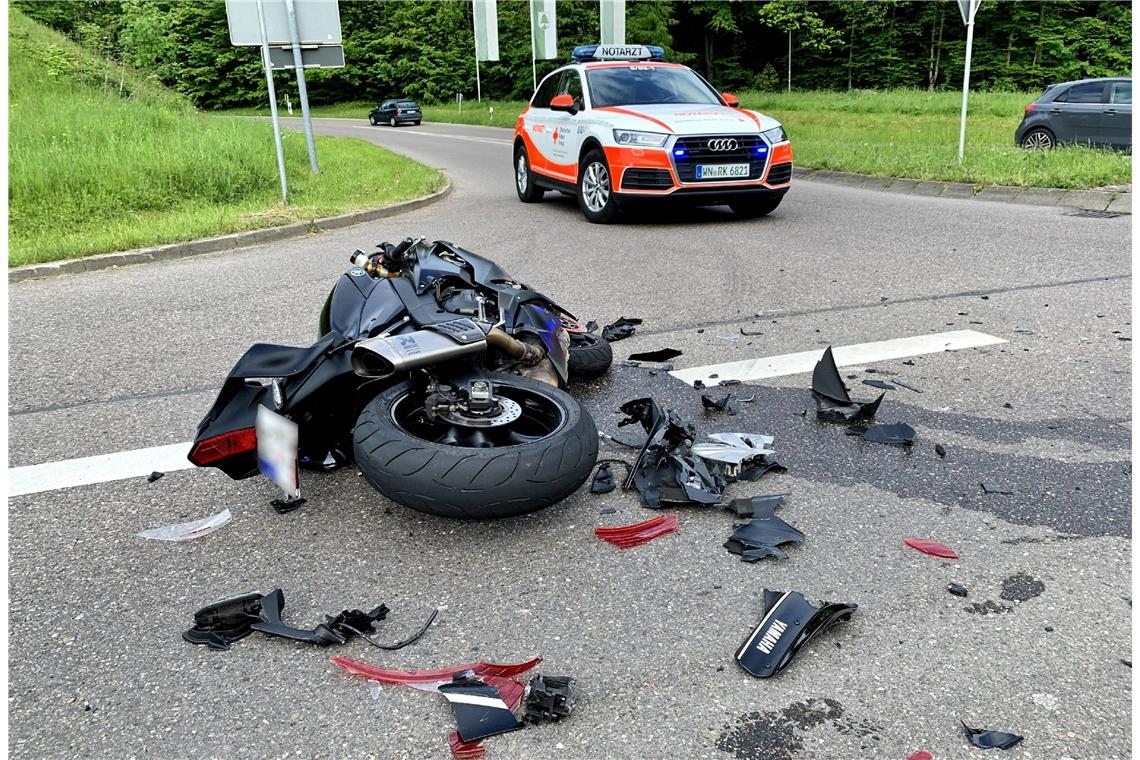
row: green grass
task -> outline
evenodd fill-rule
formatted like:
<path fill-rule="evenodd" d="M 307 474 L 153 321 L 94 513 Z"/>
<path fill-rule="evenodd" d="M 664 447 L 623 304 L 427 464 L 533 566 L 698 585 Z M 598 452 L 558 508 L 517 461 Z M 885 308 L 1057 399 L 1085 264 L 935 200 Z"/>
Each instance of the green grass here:
<path fill-rule="evenodd" d="M 1040 93 L 981 92 L 971 94 L 964 163 L 958 165 L 957 152 L 961 93 L 908 90 L 844 92 L 807 91 L 787 93 L 737 92 L 744 106 L 770 115 L 784 123 L 792 139 L 796 163 L 802 166 L 875 175 L 962 182 L 980 186 L 992 184 L 1068 188 L 1084 188 L 1131 183 L 1131 157 L 1114 151 L 1069 147 L 1047 152 L 1028 152 L 1013 145 L 1013 135 L 1026 105 Z M 484 102 L 481 106 L 467 102 L 461 115 L 454 105 L 424 107 L 424 120 L 512 127 L 525 102 Z M 315 115 L 364 118 L 374 103 L 354 103 L 313 108 Z M 487 105 L 494 105 L 494 120 L 488 118 Z"/>
<path fill-rule="evenodd" d="M 147 82 L 141 75 L 103 62 L 13 10 L 10 17 L 9 124 L 9 266 L 14 266 L 200 238 L 375 207 L 427 194 L 443 186 L 445 178 L 438 172 L 357 139 L 317 137 L 321 174 L 310 173 L 303 134 L 287 133 L 284 138 L 291 204 L 282 206 L 271 127 L 267 124 L 197 114 L 183 98 Z"/>

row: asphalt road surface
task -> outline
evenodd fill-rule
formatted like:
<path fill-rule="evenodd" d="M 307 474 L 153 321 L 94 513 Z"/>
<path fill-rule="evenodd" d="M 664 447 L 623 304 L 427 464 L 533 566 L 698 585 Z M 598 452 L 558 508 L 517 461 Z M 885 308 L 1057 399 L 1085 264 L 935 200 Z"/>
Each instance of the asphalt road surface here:
<path fill-rule="evenodd" d="M 1002 757 L 1097 759 L 1129 756 L 1131 699 L 1130 218 L 1080 218 L 1056 209 L 908 196 L 800 182 L 770 218 L 741 222 L 724 209 L 642 214 L 608 227 L 587 224 L 570 198 L 523 206 L 512 190 L 509 131 L 472 127 L 371 128 L 361 121 L 316 120 L 320 133 L 363 138 L 447 171 L 456 191 L 443 203 L 378 222 L 239 251 L 13 285 L 10 289 L 10 469 L 187 442 L 230 366 L 251 342 L 310 343 L 324 297 L 355 249 L 411 235 L 450 240 L 489 257 L 585 318 L 643 317 L 637 336 L 614 345 L 616 357 L 666 347 L 682 350 L 676 369 L 968 330 L 1005 341 L 842 367 L 858 399 L 879 393 L 859 380 L 899 378 L 922 391 L 888 390 L 878 421 L 908 421 L 919 433 L 911 451 L 863 442 L 814 420 L 807 373 L 761 378 L 735 388 L 737 415 L 704 414 L 697 391 L 666 373 L 626 365 L 576 391 L 603 431 L 635 442 L 638 430 L 617 427 L 619 403 L 650 394 L 694 422 L 699 430 L 771 433 L 788 472 L 730 486 L 728 498 L 788 491 L 781 516 L 808 536 L 784 561 L 741 562 L 722 548 L 735 518 L 721 509 L 679 508 L 680 531 L 626 552 L 594 539 L 592 529 L 650 518 L 633 493 L 578 494 L 529 518 L 474 525 L 436 519 L 387 503 L 352 469 L 302 477 L 307 506 L 283 516 L 269 508 L 275 489 L 264 479 L 233 482 L 216 471 L 178 470 L 151 484 L 139 477 L 10 497 L 9 751 L 13 757 L 316 757 L 445 758 L 453 719 L 443 699 L 394 685 L 376 694 L 327 662 L 332 653 L 402 670 L 543 656 L 542 672 L 576 676 L 582 697 L 570 720 L 489 739 L 487 758 L 902 758 L 926 748 L 936 759 L 974 757 L 958 723 L 1022 734 L 1026 740 Z M 278 587 L 286 589 L 286 620 L 306 627 L 344 608 L 391 607 L 380 638 L 402 639 L 438 604 L 449 607 L 420 643 L 392 654 L 355 642 L 333 651 L 255 635 L 220 653 L 181 642 L 195 609 L 223 596 Z M 858 603 L 854 619 L 812 642 L 779 677 L 758 681 L 736 666 L 731 655 L 758 622 L 763 589 L 798 590 L 814 600 Z M 143 541 L 138 530 L 213 514 L 232 509 L 234 522 L 207 538 L 180 544 Z M 902 545 L 906 536 L 936 538 L 960 553 L 958 561 L 937 560 Z M 605 441 L 602 456 L 632 459 L 631 450 Z M 981 481 L 1002 484 L 1012 495 L 983 495 Z M 949 581 L 968 586 L 966 599 L 946 593 Z"/>

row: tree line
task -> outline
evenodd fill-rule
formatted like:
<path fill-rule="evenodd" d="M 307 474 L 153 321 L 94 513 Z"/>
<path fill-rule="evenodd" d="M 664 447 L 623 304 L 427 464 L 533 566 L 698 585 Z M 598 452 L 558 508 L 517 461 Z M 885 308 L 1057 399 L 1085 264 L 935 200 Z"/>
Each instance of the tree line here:
<path fill-rule="evenodd" d="M 698 1 L 628 0 L 626 41 L 663 46 L 671 59 L 691 65 L 721 89 L 782 90 L 786 88 L 838 90 L 895 88 L 960 89 L 965 46 L 965 31 L 956 0 L 702 0 Z M 68 35 L 94 51 L 137 68 L 207 109 L 262 105 L 267 91 L 258 48 L 230 46 L 223 0 L 19 0 L 13 5 L 29 16 Z M 475 71 L 471 3 L 467 0 L 384 0 L 340 3 L 346 67 L 308 72 L 310 100 L 315 104 L 407 97 L 430 103 L 475 97 Z M 990 90 L 1041 90 L 1049 83 L 1096 76 L 1131 74 L 1131 3 L 1117 0 L 985 0 L 977 14 L 970 86 Z M 500 61 L 479 64 L 483 96 L 498 99 L 527 99 L 533 90 L 528 4 L 517 0 L 498 1 Z M 538 78 L 565 62 L 573 46 L 598 41 L 598 0 L 556 0 L 560 60 L 538 61 Z"/>

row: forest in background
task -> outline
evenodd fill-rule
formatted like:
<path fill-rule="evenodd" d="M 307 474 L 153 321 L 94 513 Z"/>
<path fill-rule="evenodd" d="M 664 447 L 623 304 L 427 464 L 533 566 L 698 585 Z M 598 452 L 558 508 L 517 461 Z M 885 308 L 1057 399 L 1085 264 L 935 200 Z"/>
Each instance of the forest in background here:
<path fill-rule="evenodd" d="M 670 59 L 691 65 L 721 89 L 780 91 L 787 87 L 790 32 L 792 89 L 832 90 L 910 88 L 934 90 L 960 89 L 966 32 L 955 0 L 766 0 L 704 0 L 696 1 L 628 0 L 626 41 L 664 46 Z M 22 0 L 13 4 L 31 17 L 63 33 L 94 52 L 132 66 L 187 97 L 201 109 L 220 109 L 263 104 L 267 93 L 258 48 L 230 46 L 223 0 Z M 451 102 L 459 92 L 469 99 L 476 95 L 471 3 L 466 0 L 341 1 L 340 8 L 346 63 L 344 68 L 308 72 L 311 103 L 324 104 L 405 96 L 431 103 Z M 1131 73 L 1131 3 L 1122 1 L 1040 0 L 985 0 L 977 14 L 971 80 L 973 90 L 1039 91 L 1051 82 Z M 528 99 L 532 88 L 528 4 L 517 0 L 498 0 L 500 61 L 480 64 L 482 96 L 499 99 Z M 563 63 L 573 46 L 598 41 L 598 0 L 557 0 L 559 59 L 538 62 L 539 77 Z M 293 77 L 279 77 L 281 94 Z"/>

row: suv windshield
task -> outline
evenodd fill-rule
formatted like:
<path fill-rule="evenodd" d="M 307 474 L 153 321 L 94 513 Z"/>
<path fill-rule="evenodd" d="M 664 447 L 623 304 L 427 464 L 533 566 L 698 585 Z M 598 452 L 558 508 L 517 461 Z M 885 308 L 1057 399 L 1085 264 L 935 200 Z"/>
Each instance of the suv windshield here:
<path fill-rule="evenodd" d="M 721 101 L 712 89 L 690 69 L 647 65 L 613 68 L 587 69 L 587 77 L 592 107 L 672 103 L 721 105 Z"/>

